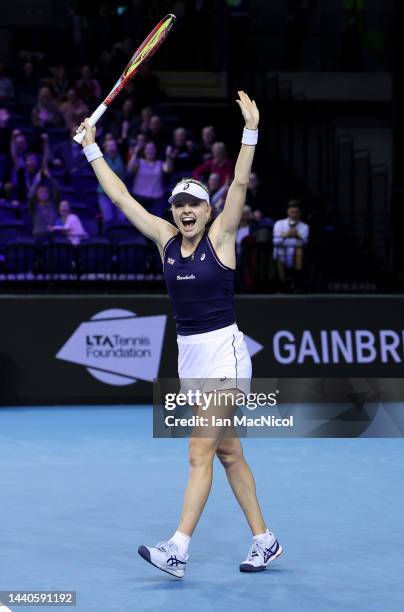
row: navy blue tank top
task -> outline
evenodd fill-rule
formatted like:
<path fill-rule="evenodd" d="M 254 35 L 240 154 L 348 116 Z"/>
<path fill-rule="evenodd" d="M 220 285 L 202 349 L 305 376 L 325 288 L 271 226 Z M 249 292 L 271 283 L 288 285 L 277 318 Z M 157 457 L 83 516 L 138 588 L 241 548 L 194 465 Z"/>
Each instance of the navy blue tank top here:
<path fill-rule="evenodd" d="M 202 333 L 215 330 L 231 325 L 235 322 L 234 295 L 235 270 L 224 265 L 217 256 L 206 232 L 193 254 L 187 257 L 182 256 L 181 251 L 182 235 L 179 233 L 168 241 L 164 248 L 164 276 L 171 305 L 173 309 L 178 335 L 188 335 Z"/>

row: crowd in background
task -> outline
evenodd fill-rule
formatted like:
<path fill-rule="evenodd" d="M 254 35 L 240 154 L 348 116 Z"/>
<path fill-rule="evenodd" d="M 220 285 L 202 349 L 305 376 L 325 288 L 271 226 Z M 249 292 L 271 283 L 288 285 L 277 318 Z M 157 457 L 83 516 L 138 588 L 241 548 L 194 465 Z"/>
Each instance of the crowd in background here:
<path fill-rule="evenodd" d="M 30 56 L 13 73 L 0 63 L 0 241 L 7 240 L 7 228 L 11 222 L 13 240 L 19 227 L 21 237 L 32 236 L 39 245 L 63 238 L 76 245 L 82 241 L 108 235 L 110 225 L 127 223 L 125 218 L 97 182 L 80 146 L 71 139 L 77 127 L 101 101 L 105 87 L 89 65 L 82 65 L 74 75 L 63 65 L 48 68 Z M 206 124 L 197 134 L 168 112 L 158 78 L 145 66 L 134 88 L 129 87 L 121 98 L 104 116 L 97 126 L 97 138 L 107 163 L 124 182 L 132 195 L 150 212 L 171 220 L 168 199 L 171 189 L 180 179 L 191 176 L 204 182 L 208 188 L 214 213 L 219 214 L 223 207 L 234 170 L 234 160 L 229 154 L 223 134 L 218 135 L 216 126 Z M 237 253 L 241 257 L 241 243 L 255 231 L 262 230 L 268 240 L 272 235 L 273 223 L 259 177 L 253 172 L 248 186 L 246 203 L 237 238 Z"/>

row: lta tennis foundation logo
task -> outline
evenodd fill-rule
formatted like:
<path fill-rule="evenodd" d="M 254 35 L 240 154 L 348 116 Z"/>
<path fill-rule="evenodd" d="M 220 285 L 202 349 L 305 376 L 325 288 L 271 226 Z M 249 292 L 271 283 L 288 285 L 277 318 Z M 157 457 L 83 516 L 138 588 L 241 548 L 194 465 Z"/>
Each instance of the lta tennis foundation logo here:
<path fill-rule="evenodd" d="M 85 366 L 88 372 L 99 381 L 113 385 L 126 385 L 133 384 L 138 379 L 152 382 L 158 375 L 167 316 L 163 315 L 144 317 L 138 317 L 131 311 L 120 309 L 111 309 L 97 313 L 88 321 L 82 323 L 56 355 L 56 358 Z"/>

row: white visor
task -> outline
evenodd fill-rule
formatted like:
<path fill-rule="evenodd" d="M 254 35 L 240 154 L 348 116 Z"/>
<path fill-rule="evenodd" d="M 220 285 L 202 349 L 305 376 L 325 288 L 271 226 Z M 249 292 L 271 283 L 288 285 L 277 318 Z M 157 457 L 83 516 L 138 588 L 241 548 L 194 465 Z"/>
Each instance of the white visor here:
<path fill-rule="evenodd" d="M 171 196 L 168 201 L 171 205 L 177 198 L 177 196 L 184 194 L 185 195 L 192 196 L 197 199 L 206 201 L 210 204 L 210 200 L 208 192 L 204 188 L 197 184 L 192 182 L 182 182 L 175 186 Z"/>

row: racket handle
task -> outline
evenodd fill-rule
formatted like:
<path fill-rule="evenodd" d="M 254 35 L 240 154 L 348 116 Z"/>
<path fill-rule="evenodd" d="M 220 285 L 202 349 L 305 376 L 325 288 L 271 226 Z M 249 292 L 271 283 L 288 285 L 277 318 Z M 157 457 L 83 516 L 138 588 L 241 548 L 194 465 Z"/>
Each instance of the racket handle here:
<path fill-rule="evenodd" d="M 92 127 L 94 127 L 99 119 L 104 113 L 107 110 L 108 106 L 103 103 L 101 103 L 98 107 L 92 114 L 89 119 L 89 122 Z M 79 144 L 81 144 L 84 137 L 85 132 L 83 131 L 73 137 L 73 140 Z"/>

